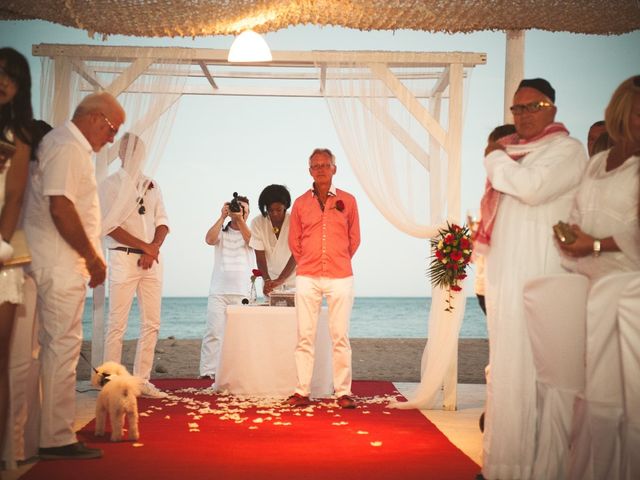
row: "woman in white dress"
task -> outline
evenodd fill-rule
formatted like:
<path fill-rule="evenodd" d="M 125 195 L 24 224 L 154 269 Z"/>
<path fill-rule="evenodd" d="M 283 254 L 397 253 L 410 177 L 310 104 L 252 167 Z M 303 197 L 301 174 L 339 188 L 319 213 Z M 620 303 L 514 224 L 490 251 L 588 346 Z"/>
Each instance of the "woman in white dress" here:
<path fill-rule="evenodd" d="M 2 145 L 0 152 L 0 452 L 3 452 L 9 403 L 9 381 L 8 376 L 10 345 L 17 305 L 22 303 L 22 288 L 24 277 L 22 266 L 3 267 L 3 263 L 12 257 L 13 250 L 9 243 L 17 227 L 28 177 L 31 137 L 30 130 L 33 119 L 31 100 L 31 82 L 29 66 L 25 58 L 18 52 L 10 48 L 1 48 L 0 53 L 0 138 Z"/>
<path fill-rule="evenodd" d="M 290 194 L 286 187 L 282 185 L 273 184 L 264 188 L 259 197 L 259 207 L 261 215 L 253 219 L 251 226 L 252 235 L 250 245 L 255 251 L 257 265 L 262 274 L 264 282 L 263 294 L 268 295 L 275 289 L 279 287 L 286 289 L 291 289 L 295 287 L 295 272 L 296 264 L 288 245 L 289 225 L 290 215 L 287 211 L 291 204 Z"/>
<path fill-rule="evenodd" d="M 630 434 L 634 429 L 631 415 L 637 423 L 637 415 L 625 410 L 639 400 L 634 392 L 640 392 L 640 379 L 637 374 L 638 337 L 636 331 L 625 327 L 626 318 L 638 318 L 640 297 L 632 292 L 623 309 L 619 307 L 622 296 L 629 295 L 627 288 L 640 270 L 640 74 L 623 82 L 614 93 L 605 113 L 605 124 L 614 147 L 593 155 L 577 192 L 570 220 L 577 239 L 571 244 L 558 244 L 566 255 L 565 266 L 588 277 L 591 284 L 587 306 L 585 367 L 585 391 L 577 397 L 574 405 L 569 474 L 570 479 L 621 478 L 639 478 L 640 464 L 636 458 L 640 442 L 640 436 Z"/>

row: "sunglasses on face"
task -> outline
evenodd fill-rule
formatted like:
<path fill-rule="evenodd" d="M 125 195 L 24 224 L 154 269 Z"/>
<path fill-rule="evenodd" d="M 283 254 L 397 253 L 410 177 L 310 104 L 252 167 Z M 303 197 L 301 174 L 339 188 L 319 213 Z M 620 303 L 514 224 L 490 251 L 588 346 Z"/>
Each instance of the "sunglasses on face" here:
<path fill-rule="evenodd" d="M 146 209 L 144 205 L 144 198 L 142 197 L 138 197 L 137 202 L 139 206 L 138 211 L 138 212 L 140 215 L 144 215 L 146 213 Z"/>
<path fill-rule="evenodd" d="M 526 104 L 519 104 L 513 105 L 509 108 L 513 115 L 520 115 L 526 112 L 530 113 L 534 113 L 538 112 L 543 109 L 553 107 L 553 104 L 545 101 L 539 101 Z"/>

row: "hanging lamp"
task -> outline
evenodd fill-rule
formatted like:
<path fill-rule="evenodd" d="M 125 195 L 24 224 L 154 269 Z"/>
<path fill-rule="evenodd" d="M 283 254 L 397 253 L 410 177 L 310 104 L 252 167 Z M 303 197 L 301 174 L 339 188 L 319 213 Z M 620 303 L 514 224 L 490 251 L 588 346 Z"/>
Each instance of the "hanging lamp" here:
<path fill-rule="evenodd" d="M 261 62 L 267 62 L 273 60 L 270 49 L 263 37 L 252 30 L 246 30 L 239 34 L 235 39 L 228 53 L 228 61 L 234 63 Z"/>

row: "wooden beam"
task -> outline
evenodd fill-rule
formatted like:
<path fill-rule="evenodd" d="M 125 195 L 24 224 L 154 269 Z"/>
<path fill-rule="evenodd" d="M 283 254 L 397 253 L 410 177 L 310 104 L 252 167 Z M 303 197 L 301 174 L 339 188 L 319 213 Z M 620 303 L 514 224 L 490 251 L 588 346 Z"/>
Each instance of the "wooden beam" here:
<path fill-rule="evenodd" d="M 377 51 L 272 51 L 273 60 L 269 62 L 243 63 L 241 67 L 256 66 L 264 67 L 291 66 L 313 66 L 318 63 L 358 63 L 362 64 L 381 63 L 393 67 L 444 67 L 452 63 L 460 63 L 466 66 L 486 64 L 486 54 L 470 52 L 399 52 Z M 208 64 L 235 65 L 227 61 L 228 50 L 178 47 L 151 47 L 105 46 L 58 44 L 39 44 L 32 47 L 33 56 L 67 56 L 97 59 L 104 61 L 129 60 L 141 58 L 164 59 L 162 60 L 190 58 L 195 65 L 202 60 Z"/>
<path fill-rule="evenodd" d="M 218 90 L 218 87 L 208 68 L 208 67 L 209 66 L 202 61 L 197 62 L 200 66 L 204 75 L 207 79 L 214 90 Z"/>
<path fill-rule="evenodd" d="M 438 121 L 434 119 L 426 108 L 419 102 L 415 96 L 386 66 L 379 64 L 372 64 L 370 67 L 372 71 L 389 89 L 407 109 L 435 139 L 442 145 L 446 146 L 446 133 Z"/>
<path fill-rule="evenodd" d="M 364 106 L 372 112 L 376 117 L 419 163 L 421 163 L 428 172 L 429 170 L 429 155 L 412 137 L 394 118 L 389 115 L 387 110 L 380 104 L 380 101 L 374 98 L 370 98 L 367 100 L 359 97 Z"/>
<path fill-rule="evenodd" d="M 71 62 L 75 71 L 83 78 L 93 86 L 95 90 L 104 90 L 104 88 L 95 77 L 95 72 L 93 75 L 86 70 L 85 66 L 75 59 L 71 59 Z"/>
<path fill-rule="evenodd" d="M 129 67 L 122 72 L 105 90 L 110 93 L 115 97 L 124 91 L 156 60 L 153 58 L 146 57 L 144 58 L 138 58 L 134 60 Z"/>

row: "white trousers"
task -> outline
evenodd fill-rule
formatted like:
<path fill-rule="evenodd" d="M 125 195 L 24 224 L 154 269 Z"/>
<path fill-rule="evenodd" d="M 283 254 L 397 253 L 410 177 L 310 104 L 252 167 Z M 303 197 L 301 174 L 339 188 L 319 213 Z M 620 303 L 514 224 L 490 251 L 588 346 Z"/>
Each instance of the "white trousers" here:
<path fill-rule="evenodd" d="M 76 371 L 82 343 L 82 318 L 85 300 L 87 279 L 82 275 L 70 269 L 62 267 L 34 270 L 32 275 L 36 282 L 38 294 L 37 309 L 40 326 L 39 336 L 41 345 L 42 410 L 41 415 L 40 448 L 61 446 L 77 442 L 74 430 L 74 422 L 76 402 Z"/>
<path fill-rule="evenodd" d="M 212 376 L 216 374 L 218 370 L 226 325 L 226 306 L 240 304 L 243 298 L 247 297 L 243 295 L 233 295 L 213 294 L 208 297 L 206 330 L 202 340 L 201 349 L 200 364 L 199 368 L 201 376 Z"/>
<path fill-rule="evenodd" d="M 109 254 L 109 316 L 106 329 L 104 356 L 104 361 L 113 361 L 121 363 L 123 340 L 127 327 L 129 314 L 133 300 L 133 295 L 137 294 L 140 314 L 140 331 L 136 349 L 133 371 L 134 375 L 148 381 L 150 377 L 161 319 L 162 281 L 162 264 L 154 262 L 153 266 L 148 270 L 144 270 L 137 265 L 140 254 L 127 254 L 126 252 L 111 250 Z"/>
<path fill-rule="evenodd" d="M 298 341 L 295 353 L 295 357 L 298 383 L 295 392 L 304 396 L 309 396 L 314 363 L 314 351 L 318 320 L 323 296 L 326 297 L 329 314 L 328 323 L 332 346 L 333 376 L 334 392 L 337 397 L 344 395 L 351 395 L 352 372 L 351 359 L 351 349 L 348 334 L 354 295 L 353 290 L 353 276 L 344 278 L 310 277 L 298 275 L 296 279 L 296 308 L 298 327 Z"/>

